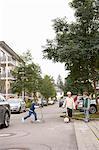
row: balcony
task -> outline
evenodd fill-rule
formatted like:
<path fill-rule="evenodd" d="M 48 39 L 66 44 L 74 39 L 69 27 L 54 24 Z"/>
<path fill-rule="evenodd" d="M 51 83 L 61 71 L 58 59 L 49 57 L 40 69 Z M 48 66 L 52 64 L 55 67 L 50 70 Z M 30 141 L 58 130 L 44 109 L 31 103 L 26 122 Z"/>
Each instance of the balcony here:
<path fill-rule="evenodd" d="M 10 72 L 9 74 L 8 72 L 8 76 L 5 72 L 1 74 L 0 77 L 1 80 L 8 80 L 6 79 L 11 80 L 15 80 L 15 79 Z"/>
<path fill-rule="evenodd" d="M 4 65 L 6 65 L 6 57 L 5 56 L 0 58 L 0 62 L 1 66 Z"/>
<path fill-rule="evenodd" d="M 10 57 L 8 57 L 8 61 L 5 56 L 0 58 L 0 63 L 2 67 L 2 65 L 5 66 L 8 62 L 8 65 L 12 66 L 16 66 L 16 63 L 14 59 Z"/>
<path fill-rule="evenodd" d="M 16 62 L 13 58 L 9 57 L 8 58 L 8 64 L 14 66 L 16 66 Z"/>

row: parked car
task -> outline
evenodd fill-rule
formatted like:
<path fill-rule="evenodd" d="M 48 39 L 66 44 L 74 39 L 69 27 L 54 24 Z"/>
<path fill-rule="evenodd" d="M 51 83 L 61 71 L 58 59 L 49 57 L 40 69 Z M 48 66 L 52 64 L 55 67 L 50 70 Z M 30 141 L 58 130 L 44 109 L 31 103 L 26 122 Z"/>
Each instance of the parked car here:
<path fill-rule="evenodd" d="M 20 113 L 26 111 L 26 104 L 24 100 L 19 98 L 10 98 L 12 99 L 8 99 L 8 103 L 10 104 L 11 112 L 16 112 Z"/>
<path fill-rule="evenodd" d="M 0 126 L 3 125 L 4 127 L 8 127 L 10 124 L 10 114 L 11 116 L 10 106 L 6 99 L 1 95 L 0 96 Z"/>
<path fill-rule="evenodd" d="M 47 100 L 43 99 L 42 102 L 43 106 L 47 106 L 48 104 Z"/>
<path fill-rule="evenodd" d="M 54 100 L 49 100 L 48 103 L 48 105 L 53 105 L 55 103 Z"/>
<path fill-rule="evenodd" d="M 97 106 L 96 99 L 91 99 L 93 100 L 89 100 L 91 101 L 90 106 L 90 113 L 93 114 L 97 112 Z M 83 102 L 82 98 L 80 99 L 79 100 L 78 108 L 80 111 L 84 111 L 83 108 Z"/>
<path fill-rule="evenodd" d="M 43 107 L 43 103 L 41 99 L 40 98 L 37 102 L 37 105 Z"/>

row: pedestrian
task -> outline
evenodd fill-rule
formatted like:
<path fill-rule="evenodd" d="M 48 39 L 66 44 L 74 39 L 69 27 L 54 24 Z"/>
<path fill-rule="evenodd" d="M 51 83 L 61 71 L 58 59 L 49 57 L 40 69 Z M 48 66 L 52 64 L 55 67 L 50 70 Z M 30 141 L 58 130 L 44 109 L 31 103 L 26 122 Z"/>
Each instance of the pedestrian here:
<path fill-rule="evenodd" d="M 40 120 L 37 119 L 37 115 L 35 111 L 35 108 L 39 108 L 39 106 L 35 106 L 37 105 L 33 102 L 32 103 L 27 116 L 22 118 L 22 122 L 24 123 L 24 122 L 27 118 L 31 117 L 32 113 L 34 115 L 35 121 L 39 122 Z"/>
<path fill-rule="evenodd" d="M 72 94 L 69 90 L 69 92 L 67 92 L 67 96 L 63 104 L 63 108 L 67 107 L 66 108 L 66 112 L 68 117 L 69 117 L 69 121 L 71 121 L 72 116 L 72 112 L 74 108 L 75 110 L 75 105 L 74 100 L 72 96 Z"/>
<path fill-rule="evenodd" d="M 96 100 L 97 106 L 97 111 L 99 111 L 99 95 Z"/>
<path fill-rule="evenodd" d="M 89 122 L 89 118 L 90 118 L 89 114 L 90 106 L 90 100 L 88 92 L 83 92 L 83 99 L 82 97 L 83 102 L 83 106 L 85 118 L 84 119 L 85 122 Z"/>

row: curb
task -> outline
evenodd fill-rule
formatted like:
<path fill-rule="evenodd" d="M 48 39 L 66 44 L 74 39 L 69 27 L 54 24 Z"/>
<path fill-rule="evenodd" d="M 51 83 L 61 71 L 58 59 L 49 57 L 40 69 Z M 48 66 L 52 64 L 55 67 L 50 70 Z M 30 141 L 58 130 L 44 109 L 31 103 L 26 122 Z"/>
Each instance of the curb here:
<path fill-rule="evenodd" d="M 99 121 L 99 118 L 90 118 L 91 121 Z M 72 117 L 72 119 L 79 120 L 84 120 L 84 118 L 80 118 Z"/>
<path fill-rule="evenodd" d="M 82 120 L 83 122 L 84 118 L 78 117 L 72 117 L 72 119 L 78 120 Z M 91 121 L 99 121 L 99 118 L 90 118 Z M 65 116 L 66 115 L 61 115 L 60 117 L 64 118 Z"/>

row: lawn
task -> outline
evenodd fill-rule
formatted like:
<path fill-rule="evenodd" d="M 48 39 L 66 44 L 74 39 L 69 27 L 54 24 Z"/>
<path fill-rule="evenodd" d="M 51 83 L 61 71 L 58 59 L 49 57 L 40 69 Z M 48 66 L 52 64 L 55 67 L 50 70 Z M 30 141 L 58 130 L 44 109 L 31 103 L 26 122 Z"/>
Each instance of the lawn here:
<path fill-rule="evenodd" d="M 83 113 L 81 114 L 75 114 L 74 113 L 73 118 L 78 118 L 78 119 L 82 118 L 80 119 L 84 118 L 84 114 Z M 98 112 L 94 114 L 90 114 L 90 118 L 92 119 L 96 118 L 99 119 L 99 112 Z"/>

